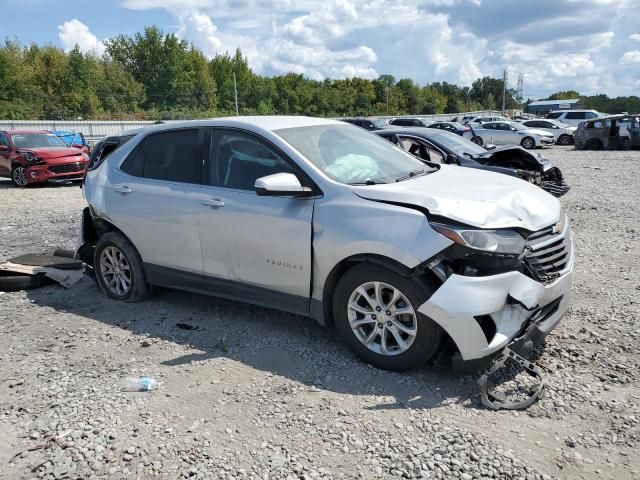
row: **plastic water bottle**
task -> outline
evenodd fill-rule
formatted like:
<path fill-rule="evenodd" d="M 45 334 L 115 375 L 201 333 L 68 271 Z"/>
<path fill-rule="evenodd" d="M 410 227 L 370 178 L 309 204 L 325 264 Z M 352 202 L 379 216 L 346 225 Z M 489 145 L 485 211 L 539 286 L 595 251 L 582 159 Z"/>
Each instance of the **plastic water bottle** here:
<path fill-rule="evenodd" d="M 155 380 L 149 377 L 142 377 L 136 378 L 132 377 L 128 377 L 124 380 L 121 391 L 133 392 L 137 392 L 150 391 L 155 390 L 159 388 L 159 383 Z"/>

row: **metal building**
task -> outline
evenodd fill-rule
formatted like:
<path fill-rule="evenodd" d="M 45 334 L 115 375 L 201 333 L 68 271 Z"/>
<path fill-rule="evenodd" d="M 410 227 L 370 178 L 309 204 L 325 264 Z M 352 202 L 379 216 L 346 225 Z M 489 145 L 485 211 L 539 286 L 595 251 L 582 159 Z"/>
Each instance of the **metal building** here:
<path fill-rule="evenodd" d="M 562 100 L 544 100 L 531 102 L 528 106 L 528 112 L 538 115 L 544 115 L 552 111 L 557 110 L 582 109 L 583 105 L 580 103 L 580 99 L 564 99 Z"/>

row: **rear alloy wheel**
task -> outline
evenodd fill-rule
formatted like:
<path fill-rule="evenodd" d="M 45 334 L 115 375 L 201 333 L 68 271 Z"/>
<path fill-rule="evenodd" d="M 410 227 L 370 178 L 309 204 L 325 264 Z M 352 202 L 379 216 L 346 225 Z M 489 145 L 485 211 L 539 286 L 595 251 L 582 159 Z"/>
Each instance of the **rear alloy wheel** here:
<path fill-rule="evenodd" d="M 524 137 L 521 142 L 521 146 L 526 149 L 530 149 L 535 148 L 535 140 L 531 137 Z"/>
<path fill-rule="evenodd" d="M 11 178 L 15 186 L 22 188 L 28 185 L 27 175 L 25 167 L 20 165 L 16 165 L 12 170 Z"/>
<path fill-rule="evenodd" d="M 471 141 L 480 146 L 483 146 L 483 139 L 479 136 L 475 136 L 471 138 Z"/>
<path fill-rule="evenodd" d="M 376 367 L 389 370 L 402 371 L 422 366 L 433 356 L 441 342 L 442 332 L 437 324 L 417 311 L 418 307 L 428 299 L 432 288 L 416 280 L 405 277 L 378 265 L 361 264 L 348 271 L 339 281 L 334 297 L 334 317 L 337 328 L 352 351 L 361 358 Z"/>
<path fill-rule="evenodd" d="M 96 280 L 103 292 L 111 298 L 127 302 L 137 302 L 148 298 L 153 292 L 152 286 L 147 283 L 142 261 L 135 247 L 121 234 L 117 232 L 109 232 L 99 238 L 95 249 L 94 264 Z"/>
<path fill-rule="evenodd" d="M 586 148 L 590 150 L 600 150 L 603 148 L 603 144 L 600 140 L 594 138 L 590 139 L 586 142 Z"/>
<path fill-rule="evenodd" d="M 563 135 L 560 135 L 557 141 L 557 144 L 560 145 L 569 145 L 572 143 L 572 139 L 571 135 L 565 134 L 561 134 Z"/>

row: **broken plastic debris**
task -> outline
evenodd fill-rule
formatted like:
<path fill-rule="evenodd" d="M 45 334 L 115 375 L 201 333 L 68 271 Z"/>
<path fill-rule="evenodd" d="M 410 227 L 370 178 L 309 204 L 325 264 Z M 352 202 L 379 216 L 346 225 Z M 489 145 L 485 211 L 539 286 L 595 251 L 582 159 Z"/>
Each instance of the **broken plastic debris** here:
<path fill-rule="evenodd" d="M 504 409 L 511 410 L 517 410 L 526 408 L 533 404 L 536 400 L 542 396 L 545 384 L 536 365 L 519 355 L 509 348 L 505 347 L 492 364 L 483 374 L 479 379 L 478 383 L 481 389 L 481 400 L 482 404 L 491 409 L 496 410 Z M 505 396 L 499 393 L 495 393 L 489 392 L 489 378 L 505 366 L 506 360 L 510 360 L 516 363 L 525 370 L 525 372 L 539 380 L 539 384 L 534 388 L 526 399 L 518 401 L 508 401 Z"/>
<path fill-rule="evenodd" d="M 176 327 L 186 330 L 195 330 L 199 328 L 196 326 L 185 323 L 178 323 L 177 322 Z"/>

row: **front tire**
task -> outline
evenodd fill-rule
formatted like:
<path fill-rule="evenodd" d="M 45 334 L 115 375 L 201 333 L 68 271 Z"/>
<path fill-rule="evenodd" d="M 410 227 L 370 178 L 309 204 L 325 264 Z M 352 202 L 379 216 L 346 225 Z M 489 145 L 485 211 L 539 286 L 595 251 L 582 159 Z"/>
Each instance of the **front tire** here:
<path fill-rule="evenodd" d="M 333 303 L 333 311 L 337 329 L 351 350 L 363 360 L 381 369 L 396 371 L 404 371 L 422 366 L 432 358 L 441 343 L 442 331 L 434 321 L 418 312 L 419 306 L 429 298 L 434 289 L 432 286 L 400 275 L 379 265 L 369 264 L 361 264 L 348 271 L 337 284 Z"/>
<path fill-rule="evenodd" d="M 95 250 L 94 265 L 96 280 L 100 288 L 108 297 L 130 303 L 138 302 L 149 298 L 153 293 L 153 288 L 147 282 L 141 258 L 134 246 L 130 243 L 128 239 L 118 232 L 109 232 L 99 238 Z"/>
<path fill-rule="evenodd" d="M 18 164 L 13 167 L 11 175 L 11 179 L 14 185 L 19 188 L 23 188 L 28 185 L 28 181 L 26 172 L 26 168 L 23 166 Z"/>
<path fill-rule="evenodd" d="M 521 146 L 526 149 L 531 149 L 535 148 L 536 144 L 534 139 L 531 137 L 524 137 L 521 142 Z"/>

